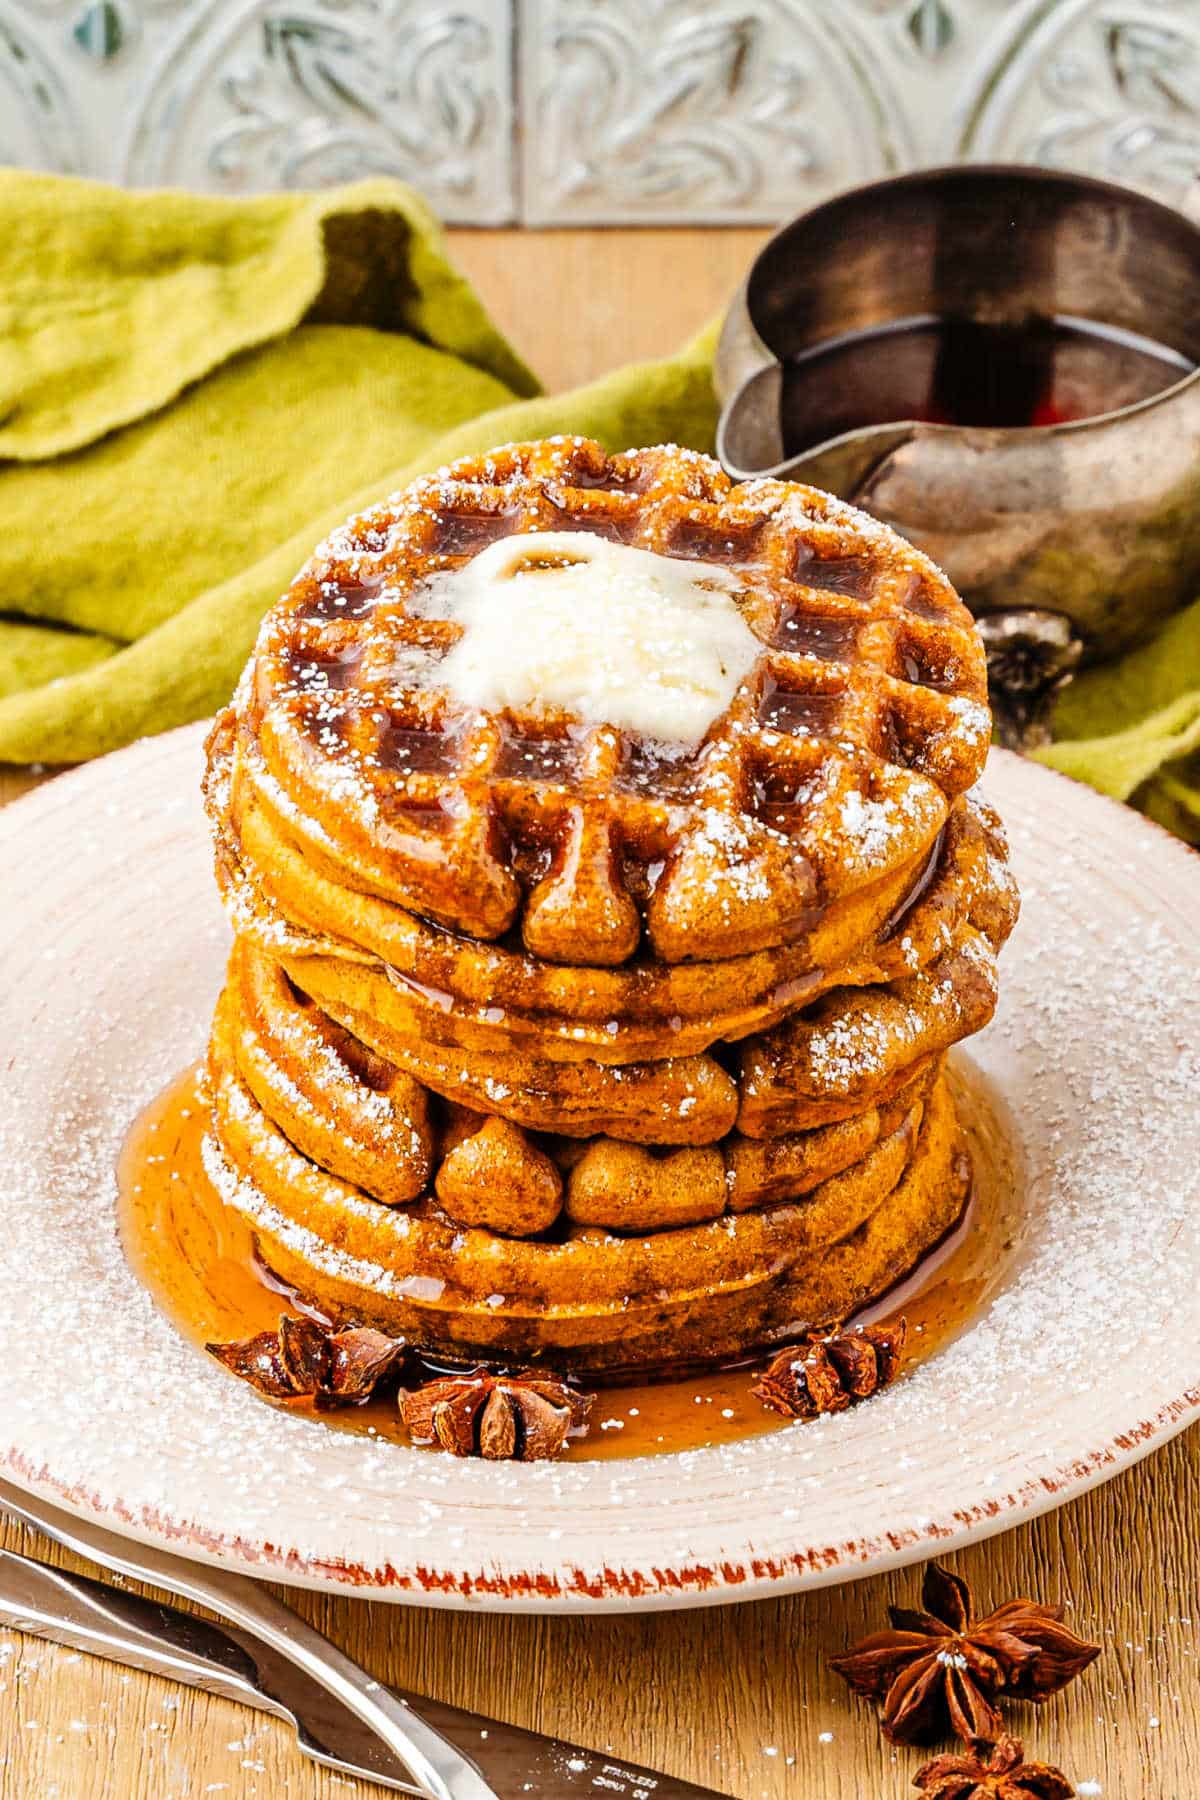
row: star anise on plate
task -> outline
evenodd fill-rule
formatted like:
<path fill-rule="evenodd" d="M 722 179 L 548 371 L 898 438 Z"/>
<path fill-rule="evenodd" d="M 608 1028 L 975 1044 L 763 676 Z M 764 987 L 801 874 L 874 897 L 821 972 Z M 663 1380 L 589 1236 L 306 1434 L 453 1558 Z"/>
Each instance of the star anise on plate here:
<path fill-rule="evenodd" d="M 569 1437 L 583 1432 L 594 1398 L 558 1380 L 532 1371 L 503 1377 L 482 1369 L 437 1379 L 400 1395 L 400 1410 L 414 1442 L 438 1445 L 456 1456 L 503 1460 L 535 1461 L 553 1458 L 563 1452 Z"/>
<path fill-rule="evenodd" d="M 887 1385 L 896 1376 L 907 1334 L 906 1320 L 901 1319 L 893 1326 L 844 1331 L 836 1328 L 828 1334 L 811 1333 L 774 1357 L 752 1391 L 767 1406 L 789 1418 L 811 1419 L 822 1413 L 840 1411 Z"/>
<path fill-rule="evenodd" d="M 913 1782 L 925 1800 L 1071 1800 L 1076 1791 L 1059 1769 L 1047 1764 L 1026 1762 L 1022 1742 L 1005 1735 L 993 1745 L 980 1740 L 969 1753 L 936 1757 L 919 1769 Z"/>
<path fill-rule="evenodd" d="M 1000 1696 L 1042 1703 L 1083 1671 L 1101 1651 L 1065 1626 L 1062 1606 L 1047 1606 L 1027 1598 L 1012 1600 L 981 1619 L 973 1620 L 970 1590 L 963 1579 L 931 1562 L 926 1571 L 922 1593 L 923 1611 L 889 1607 L 892 1630 L 871 1634 L 829 1664 L 858 1694 L 883 1702 L 882 1731 L 894 1743 L 925 1743 L 953 1732 L 966 1742 L 997 1740 L 1001 1730 L 1001 1717 L 992 1702 Z"/>
<path fill-rule="evenodd" d="M 357 1404 L 369 1397 L 386 1378 L 397 1372 L 408 1348 L 404 1341 L 360 1325 L 335 1330 L 306 1317 L 282 1315 L 276 1332 L 264 1332 L 245 1340 L 205 1345 L 210 1354 L 264 1395 L 278 1400 L 311 1399 L 318 1409 Z"/>

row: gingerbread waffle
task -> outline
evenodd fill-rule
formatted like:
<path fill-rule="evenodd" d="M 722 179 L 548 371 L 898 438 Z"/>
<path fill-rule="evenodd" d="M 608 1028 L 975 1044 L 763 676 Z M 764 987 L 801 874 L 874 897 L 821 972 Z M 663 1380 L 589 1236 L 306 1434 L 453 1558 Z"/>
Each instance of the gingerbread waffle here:
<path fill-rule="evenodd" d="M 239 1074 L 264 1110 L 284 1128 L 293 1144 L 312 1160 L 388 1205 L 411 1200 L 423 1191 L 430 1175 L 433 1142 L 427 1094 L 418 1082 L 372 1052 L 291 988 L 281 967 L 239 941 L 230 958 L 230 992 L 236 994 L 230 1024 Z"/>
<path fill-rule="evenodd" d="M 412 1005 L 411 993 L 380 970 L 328 955 L 279 956 L 293 982 L 355 1037 L 442 1096 L 474 1110 L 497 1113 L 528 1129 L 581 1137 L 601 1133 L 644 1144 L 701 1145 L 714 1142 L 734 1127 L 755 1138 L 804 1129 L 849 1116 L 895 1091 L 911 1068 L 982 1028 L 993 1014 L 997 992 L 995 956 L 1012 923 L 1004 883 L 986 879 L 956 917 L 941 889 L 930 889 L 927 917 L 918 924 L 919 906 L 894 943 L 894 964 L 907 971 L 888 982 L 831 985 L 819 999 L 768 1031 L 750 1035 L 733 1048 L 626 1063 L 536 1056 L 514 1035 L 507 1048 L 479 1048 L 479 1038 L 460 1023 L 450 1044 L 441 1018 L 426 1020 Z M 986 920 L 993 939 L 975 926 L 975 917 Z M 932 953 L 922 968 L 919 946 Z"/>
<path fill-rule="evenodd" d="M 815 1183 L 801 1199 L 627 1235 L 575 1222 L 564 1212 L 555 1231 L 529 1238 L 454 1221 L 435 1200 L 387 1208 L 302 1155 L 262 1108 L 238 1072 L 229 1008 L 220 1007 L 215 1021 L 209 1061 L 214 1131 L 206 1146 L 206 1165 L 224 1199 L 253 1226 L 261 1255 L 276 1276 L 324 1313 L 364 1321 L 433 1349 L 468 1356 L 516 1356 L 591 1372 L 712 1359 L 840 1317 L 887 1286 L 948 1229 L 963 1204 L 967 1175 L 952 1104 L 942 1079 L 852 1165 Z"/>
<path fill-rule="evenodd" d="M 500 945 L 477 943 L 432 926 L 386 901 L 342 887 L 315 868 L 271 809 L 243 787 L 236 801 L 227 720 L 211 741 L 207 795 L 218 852 L 218 877 L 234 927 L 276 954 L 330 956 L 382 970 L 394 990 L 386 1010 L 432 1041 L 506 1050 L 511 1045 L 552 1059 L 624 1062 L 690 1054 L 770 1026 L 832 986 L 878 983 L 925 965 L 963 917 L 990 915 L 989 934 L 998 948 L 1016 916 L 1017 904 L 1002 829 L 993 811 L 972 794 L 957 803 L 932 849 L 902 873 L 827 916 L 808 942 L 714 962 L 665 964 L 643 954 L 619 969 L 584 969 L 552 964 Z"/>
<path fill-rule="evenodd" d="M 885 529 L 814 490 L 765 480 L 734 489 L 709 459 L 666 447 L 609 457 L 589 441 L 559 439 L 457 464 L 333 533 L 268 617 L 237 694 L 210 734 L 206 788 L 220 886 L 236 939 L 210 1042 L 211 1173 L 277 1277 L 322 1311 L 379 1325 L 435 1352 L 547 1362 L 591 1372 L 719 1358 L 844 1316 L 906 1271 L 958 1216 L 968 1177 L 943 1065 L 949 1048 L 988 1022 L 996 1001 L 995 959 L 1017 916 L 1001 824 L 974 792 L 989 733 L 983 658 L 967 612 L 929 561 Z M 512 618 L 548 620 L 544 638 L 514 630 Z"/>
<path fill-rule="evenodd" d="M 619 1231 L 657 1230 L 801 1195 L 858 1161 L 923 1101 L 941 1071 L 941 1057 L 926 1057 L 882 1107 L 867 1107 L 848 1120 L 759 1142 L 735 1130 L 706 1147 L 640 1146 L 602 1134 L 583 1141 L 526 1131 L 506 1117 L 443 1103 L 329 1021 L 264 953 L 243 941 L 235 945 L 220 1006 L 225 1061 L 214 1067 L 216 1080 L 227 1062 L 273 1124 L 310 1160 L 389 1206 L 433 1193 L 451 1220 L 527 1237 L 549 1230 L 562 1214 L 577 1223 Z"/>
<path fill-rule="evenodd" d="M 605 967 L 626 963 L 643 941 L 664 962 L 732 957 L 809 937 L 831 904 L 902 869 L 929 848 L 955 800 L 981 772 L 989 734 L 984 657 L 967 610 L 928 558 L 860 513 L 799 484 L 760 480 L 735 488 L 711 459 L 667 446 L 609 457 L 588 439 L 554 439 L 459 462 L 352 521 L 325 542 L 265 622 L 236 709 L 239 723 L 293 809 L 292 828 L 304 854 L 338 872 L 344 883 L 481 941 L 518 933 L 527 951 L 545 961 Z M 454 702 L 437 675 L 463 628 L 439 608 L 439 581 L 504 536 L 582 531 L 665 556 L 702 562 L 736 583 L 738 605 L 760 648 L 753 666 L 698 748 L 686 752 L 540 705 L 498 712 Z"/>
<path fill-rule="evenodd" d="M 718 1037 L 733 1038 L 781 1018 L 819 985 L 822 970 L 843 967 L 854 952 L 885 931 L 939 860 L 940 841 L 912 863 L 831 908 L 805 942 L 716 961 L 667 964 L 641 953 L 617 969 L 549 963 L 516 946 L 474 941 L 419 918 L 388 901 L 342 885 L 327 863 L 299 845 L 290 825 L 286 799 L 253 752 L 239 754 L 236 778 L 224 780 L 225 758 L 213 743 L 208 797 L 218 849 L 218 876 L 234 926 L 270 946 L 288 946 L 303 953 L 306 940 L 349 960 L 381 963 L 442 1011 L 507 1025 L 514 1035 L 536 1031 L 571 1054 L 632 1058 L 652 1052 L 666 1030 L 676 1034 L 675 1048 L 704 1048 Z"/>

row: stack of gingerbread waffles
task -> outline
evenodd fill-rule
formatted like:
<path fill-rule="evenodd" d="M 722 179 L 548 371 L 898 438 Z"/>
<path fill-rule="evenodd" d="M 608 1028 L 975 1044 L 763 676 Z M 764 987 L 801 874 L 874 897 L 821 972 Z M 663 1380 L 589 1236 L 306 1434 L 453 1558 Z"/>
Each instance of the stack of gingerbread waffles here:
<path fill-rule="evenodd" d="M 221 886 L 236 937 L 211 1039 L 209 1170 L 278 1279 L 327 1315 L 374 1325 L 439 1355 L 601 1372 L 721 1359 L 845 1317 L 900 1278 L 961 1214 L 969 1175 L 944 1065 L 949 1048 L 987 1023 L 996 1002 L 995 958 L 1018 908 L 998 819 L 973 793 L 990 738 L 984 660 L 969 614 L 933 564 L 889 531 L 811 488 L 766 479 L 734 487 L 712 460 L 670 447 L 607 456 L 594 442 L 557 438 L 454 464 L 334 532 L 267 618 L 240 689 L 210 735 L 207 789 Z"/>

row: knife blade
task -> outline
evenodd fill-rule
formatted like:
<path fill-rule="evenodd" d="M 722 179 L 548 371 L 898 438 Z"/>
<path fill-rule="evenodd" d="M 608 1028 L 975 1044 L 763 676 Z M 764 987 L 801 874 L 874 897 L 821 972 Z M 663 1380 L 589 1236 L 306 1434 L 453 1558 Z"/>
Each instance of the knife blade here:
<path fill-rule="evenodd" d="M 407 1794 L 419 1794 L 405 1766 L 362 1721 L 318 1683 L 245 1629 L 210 1621 L 129 1590 L 0 1550 L 0 1624 L 207 1691 L 269 1713 L 293 1725 L 302 1751 L 320 1765 Z M 407 1694 L 398 1696 L 475 1763 L 499 1800 L 527 1800 L 528 1796 L 577 1799 L 585 1790 L 636 1800 L 715 1800 L 713 1791 L 536 1732 L 490 1720 L 446 1704 Z"/>

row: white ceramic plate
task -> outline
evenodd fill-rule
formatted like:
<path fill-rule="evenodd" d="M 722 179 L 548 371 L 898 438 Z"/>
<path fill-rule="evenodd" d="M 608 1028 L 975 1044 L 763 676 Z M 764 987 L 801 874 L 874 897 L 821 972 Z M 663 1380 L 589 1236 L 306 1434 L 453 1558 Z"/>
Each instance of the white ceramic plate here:
<path fill-rule="evenodd" d="M 683 1606 L 738 1600 L 875 1571 L 1006 1528 L 1103 1480 L 1179 1430 L 1200 1410 L 1200 859 L 1139 817 L 1051 773 L 997 754 L 983 785 L 1007 819 L 1024 896 L 1024 916 L 1002 960 L 1002 1009 L 969 1053 L 1017 1121 L 1034 1214 L 1022 1267 L 963 1337 L 871 1403 L 837 1416 L 723 1448 L 642 1460 L 526 1465 L 482 1465 L 335 1432 L 269 1408 L 178 1337 L 129 1272 L 116 1237 L 114 1159 L 132 1117 L 201 1050 L 226 948 L 198 797 L 202 731 L 197 727 L 150 741 L 58 780 L 0 814 L 4 939 L 0 955 L 0 1041 L 5 1067 L 0 1139 L 0 1460 L 14 1479 L 122 1531 L 282 1580 L 431 1604 L 564 1609 Z"/>

